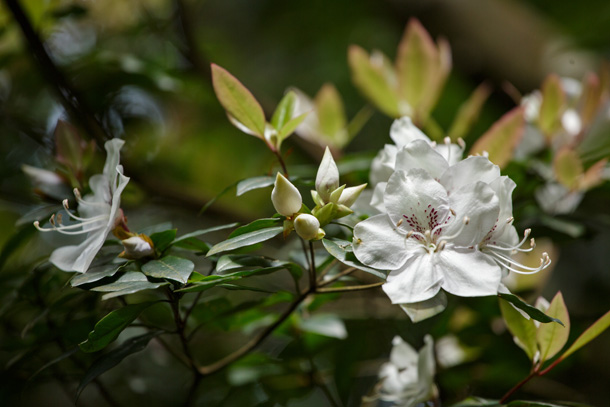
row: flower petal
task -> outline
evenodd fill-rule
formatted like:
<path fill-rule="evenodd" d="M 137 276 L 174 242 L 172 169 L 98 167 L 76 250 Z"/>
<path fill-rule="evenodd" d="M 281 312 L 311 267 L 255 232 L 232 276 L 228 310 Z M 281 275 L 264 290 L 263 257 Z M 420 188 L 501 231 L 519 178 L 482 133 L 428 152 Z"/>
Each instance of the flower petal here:
<path fill-rule="evenodd" d="M 415 140 L 423 140 L 431 144 L 431 140 L 418 128 L 414 125 L 410 117 L 406 116 L 403 116 L 392 123 L 390 131 L 390 136 L 394 142 L 399 148 L 406 145 Z"/>
<path fill-rule="evenodd" d="M 488 184 L 500 176 L 500 170 L 498 166 L 493 164 L 488 158 L 480 156 L 471 156 L 450 167 L 440 178 L 440 182 L 447 190 L 449 194 L 463 186 L 475 182 L 480 181 Z"/>
<path fill-rule="evenodd" d="M 436 315 L 444 310 L 447 305 L 447 297 L 444 291 L 440 290 L 437 295 L 427 300 L 419 302 L 406 304 L 400 304 L 400 306 L 407 314 L 413 323 L 415 323 L 424 320 Z"/>
<path fill-rule="evenodd" d="M 398 149 L 395 145 L 385 145 L 383 149 L 378 152 L 377 156 L 372 160 L 369 178 L 372 187 L 381 182 L 387 182 L 394 171 L 396 158 Z"/>
<path fill-rule="evenodd" d="M 104 145 L 107 152 L 107 156 L 103 170 L 103 174 L 109 182 L 111 187 L 114 188 L 116 185 L 116 180 L 117 176 L 116 169 L 117 165 L 119 165 L 120 155 L 120 151 L 122 147 L 125 143 L 122 139 L 114 138 L 114 139 L 107 141 Z"/>
<path fill-rule="evenodd" d="M 444 221 L 449 211 L 447 196 L 446 190 L 423 169 L 411 169 L 408 173 L 404 171 L 397 171 L 390 177 L 384 193 L 384 204 L 393 224 L 404 223 L 403 230 L 407 231 L 413 229 L 422 232 L 429 229 Z"/>
<path fill-rule="evenodd" d="M 388 276 L 387 281 L 382 287 L 384 291 L 388 296 L 393 304 L 413 303 L 428 300 L 436 296 L 440 289 L 443 281 L 439 268 L 432 264 L 434 255 L 430 255 L 422 250 L 422 251 L 410 257 L 405 264 L 399 269 L 391 272 Z"/>
<path fill-rule="evenodd" d="M 354 229 L 354 253 L 359 261 L 368 266 L 380 269 L 393 270 L 400 268 L 405 262 L 408 257 L 404 247 L 405 238 L 390 221 L 386 214 L 380 214 L 367 219 L 357 224 Z"/>
<path fill-rule="evenodd" d="M 500 284 L 502 275 L 501 270 L 492 257 L 484 254 L 479 251 L 445 249 L 438 254 L 437 259 L 437 265 L 442 271 L 443 277 L 442 288 L 446 291 L 457 296 L 470 297 L 496 295 Z"/>
<path fill-rule="evenodd" d="M 413 168 L 420 168 L 426 170 L 434 179 L 439 179 L 448 166 L 447 160 L 440 154 L 431 147 L 429 143 L 423 140 L 415 140 L 408 144 L 398 151 L 395 164 L 395 169 L 407 171 Z"/>
<path fill-rule="evenodd" d="M 480 242 L 492 230 L 498 219 L 499 209 L 499 200 L 491 187 L 481 181 L 476 183 L 463 186 L 453 193 L 450 197 L 450 204 L 456 215 L 455 219 L 443 228 L 443 236 L 449 236 L 457 234 L 459 229 L 461 230 L 458 235 L 449 241 L 459 246 L 471 246 Z M 465 217 L 469 217 L 469 223 L 464 226 L 463 221 Z"/>

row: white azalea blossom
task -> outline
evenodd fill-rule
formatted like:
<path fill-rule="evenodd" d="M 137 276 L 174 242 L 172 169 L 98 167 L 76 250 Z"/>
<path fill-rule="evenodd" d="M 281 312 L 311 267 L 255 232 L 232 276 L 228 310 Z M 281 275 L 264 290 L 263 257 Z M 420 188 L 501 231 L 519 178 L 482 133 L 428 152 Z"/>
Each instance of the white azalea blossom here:
<path fill-rule="evenodd" d="M 120 209 L 120 196 L 130 178 L 123 176 L 123 168 L 119 164 L 120 150 L 124 144 L 124 140 L 115 139 L 105 142 L 107 157 L 102 174 L 93 175 L 88 182 L 93 193 L 82 197 L 76 188 L 74 192 L 78 206 L 78 216 L 72 213 L 68 205 L 68 201 L 64 199 L 64 207 L 67 214 L 74 222 L 68 225 L 62 223 L 61 215 L 53 216 L 50 221 L 51 227 L 41 228 L 38 221 L 33 224 L 41 231 L 47 232 L 56 231 L 68 235 L 86 235 L 85 239 L 80 244 L 61 247 L 53 251 L 50 257 L 51 263 L 65 271 L 86 272 L 111 231 L 123 220 L 123 215 Z"/>
<path fill-rule="evenodd" d="M 393 303 L 401 305 L 414 322 L 427 318 L 443 310 L 447 304 L 442 290 L 455 295 L 468 297 L 494 295 L 502 288 L 501 280 L 506 270 L 527 273 L 536 272 L 551 263 L 547 253 L 543 254 L 540 267 L 535 269 L 521 265 L 510 259 L 513 252 L 531 250 L 520 248 L 529 234 L 520 243 L 513 225 L 511 195 L 515 185 L 509 178 L 500 176 L 499 168 L 484 157 L 470 157 L 451 167 L 425 143 L 414 141 L 402 151 L 411 158 L 399 162 L 403 169 L 395 170 L 380 194 L 384 212 L 357 224 L 354 230 L 354 254 L 364 265 L 390 271 L 386 283 L 382 287 Z M 436 161 L 441 168 L 430 164 Z"/>
<path fill-rule="evenodd" d="M 300 214 L 295 218 L 294 223 L 294 227 L 296 232 L 299 236 L 305 240 L 319 240 L 325 236 L 325 232 L 320 228 L 320 223 L 316 217 L 312 215 L 308 214 Z"/>
<path fill-rule="evenodd" d="M 382 365 L 379 374 L 381 381 L 378 396 L 383 401 L 390 402 L 397 407 L 411 407 L 438 397 L 438 391 L 434 382 L 435 368 L 434 349 L 432 337 L 428 335 L 424 338 L 425 344 L 418 353 L 399 336 L 394 337 L 392 350 L 390 356 L 390 361 Z"/>

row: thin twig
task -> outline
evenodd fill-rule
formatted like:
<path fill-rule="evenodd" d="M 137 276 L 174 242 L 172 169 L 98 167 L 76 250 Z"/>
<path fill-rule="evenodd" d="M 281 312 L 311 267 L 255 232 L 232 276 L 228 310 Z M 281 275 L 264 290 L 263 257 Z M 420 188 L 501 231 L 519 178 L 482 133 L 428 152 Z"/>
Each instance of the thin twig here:
<path fill-rule="evenodd" d="M 341 287 L 333 288 L 318 288 L 316 291 L 317 294 L 322 294 L 337 293 L 348 292 L 359 291 L 368 289 L 378 287 L 384 284 L 384 282 L 379 282 L 365 285 L 358 285 Z"/>
<path fill-rule="evenodd" d="M 69 82 L 52 60 L 44 46 L 41 39 L 35 31 L 18 0 L 5 0 L 5 4 L 12 14 L 15 20 L 19 26 L 26 42 L 43 75 L 47 81 L 55 90 L 62 104 L 70 115 L 72 119 L 81 124 L 85 130 L 95 141 L 102 148 L 105 141 L 113 137 L 106 133 L 91 111 L 82 97 Z"/>
<path fill-rule="evenodd" d="M 310 287 L 310 291 L 315 292 L 317 285 L 316 276 L 315 255 L 313 247 L 313 243 L 309 240 L 309 250 L 310 262 L 309 273 Z"/>
<path fill-rule="evenodd" d="M 318 287 L 323 287 L 327 285 L 331 284 L 339 279 L 352 273 L 357 270 L 355 269 L 357 268 L 351 267 L 347 269 L 330 278 L 329 279 L 318 283 Z"/>
<path fill-rule="evenodd" d="M 518 390 L 530 380 L 534 377 L 538 375 L 538 371 L 537 369 L 533 369 L 528 376 L 518 383 L 505 394 L 499 402 L 500 404 L 504 404 L 508 398 Z"/>
<path fill-rule="evenodd" d="M 319 285 L 323 280 L 325 276 L 329 273 L 333 266 L 333 265 L 337 263 L 338 261 L 337 259 L 333 259 L 330 264 L 327 265 L 322 272 L 319 273 L 317 279 L 317 284 Z"/>

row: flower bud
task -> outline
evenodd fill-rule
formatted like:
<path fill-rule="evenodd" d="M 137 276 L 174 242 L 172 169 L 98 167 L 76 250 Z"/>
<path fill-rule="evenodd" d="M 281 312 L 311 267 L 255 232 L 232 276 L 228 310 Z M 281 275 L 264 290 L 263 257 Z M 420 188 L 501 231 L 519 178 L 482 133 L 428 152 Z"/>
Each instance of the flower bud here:
<path fill-rule="evenodd" d="M 347 207 L 351 207 L 360 195 L 367 185 L 366 183 L 358 186 L 346 188 L 342 191 L 340 198 L 339 197 L 338 203 Z"/>
<path fill-rule="evenodd" d="M 121 241 L 125 249 L 119 256 L 123 258 L 134 260 L 149 256 L 154 256 L 155 252 L 153 246 L 153 244 L 149 237 L 143 234 L 139 234 L 128 238 Z"/>
<path fill-rule="evenodd" d="M 300 210 L 302 205 L 302 198 L 297 188 L 287 179 L 282 175 L 279 172 L 276 177 L 275 185 L 271 195 L 271 199 L 274 207 L 278 213 L 284 216 L 292 216 Z"/>
<path fill-rule="evenodd" d="M 327 147 L 317 173 L 315 184 L 316 191 L 325 203 L 330 202 L 330 194 L 339 187 L 339 173 L 329 148 Z"/>
<path fill-rule="evenodd" d="M 294 221 L 294 226 L 295 230 L 300 237 L 306 240 L 316 240 L 320 239 L 324 237 L 325 233 L 320 227 L 320 223 L 316 217 L 312 215 L 306 214 L 299 214 Z"/>

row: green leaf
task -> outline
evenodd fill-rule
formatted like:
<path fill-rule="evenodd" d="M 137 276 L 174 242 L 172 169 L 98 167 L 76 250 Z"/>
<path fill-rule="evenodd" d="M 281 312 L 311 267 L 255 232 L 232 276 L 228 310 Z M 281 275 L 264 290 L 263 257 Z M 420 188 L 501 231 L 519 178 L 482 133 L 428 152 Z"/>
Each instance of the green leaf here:
<path fill-rule="evenodd" d="M 140 314 L 144 310 L 157 302 L 146 302 L 144 303 L 128 305 L 124 307 L 111 312 L 104 317 L 95 325 L 94 330 L 89 333 L 87 340 L 79 344 L 81 350 L 88 353 L 99 351 L 115 340 L 123 330 L 131 324 Z"/>
<path fill-rule="evenodd" d="M 230 270 L 241 270 L 256 267 L 271 267 L 279 265 L 282 263 L 281 261 L 259 256 L 241 255 L 224 255 L 219 258 L 216 267 L 216 273 L 222 274 L 223 273 Z"/>
<path fill-rule="evenodd" d="M 184 288 L 176 290 L 178 292 L 198 292 L 207 290 L 214 287 L 219 284 L 239 279 L 242 277 L 235 275 L 222 276 L 214 275 L 206 276 L 199 280 Z"/>
<path fill-rule="evenodd" d="M 266 123 L 264 113 L 262 108 L 249 90 L 237 79 L 227 71 L 216 64 L 212 64 L 212 76 L 213 86 L 217 97 L 227 113 L 255 135 L 264 139 L 265 125 Z"/>
<path fill-rule="evenodd" d="M 569 189 L 576 189 L 584 171 L 582 162 L 577 152 L 568 147 L 561 149 L 556 155 L 553 161 L 553 171 L 557 181 Z"/>
<path fill-rule="evenodd" d="M 545 80 L 542 86 L 542 100 L 538 120 L 538 125 L 540 129 L 545 135 L 549 136 L 561 128 L 561 117 L 565 108 L 566 96 L 561 84 L 561 80 L 557 74 L 550 74 Z"/>
<path fill-rule="evenodd" d="M 353 253 L 352 243 L 344 240 L 335 239 L 331 240 L 327 239 L 323 239 L 322 242 L 327 251 L 334 257 L 343 263 L 374 275 L 384 280 L 388 277 L 386 272 L 368 267 L 359 262 Z"/>
<path fill-rule="evenodd" d="M 501 406 L 499 402 L 495 400 L 484 399 L 477 397 L 468 397 L 468 398 L 457 403 L 452 405 L 451 407 L 499 407 Z"/>
<path fill-rule="evenodd" d="M 586 404 L 571 402 L 554 402 L 532 401 L 520 400 L 516 400 L 508 403 L 505 407 L 593 407 Z"/>
<path fill-rule="evenodd" d="M 303 122 L 310 112 L 305 112 L 295 117 L 286 123 L 278 132 L 278 147 L 281 143 L 281 142 L 294 132 L 297 127 Z"/>
<path fill-rule="evenodd" d="M 393 118 L 397 118 L 402 116 L 399 106 L 399 101 L 398 96 L 393 84 L 395 74 L 392 69 L 385 56 L 379 54 L 373 63 L 367 52 L 359 46 L 351 45 L 348 51 L 348 60 L 353 81 L 357 88 L 381 111 L 385 114 Z"/>
<path fill-rule="evenodd" d="M 75 287 L 96 282 L 108 277 L 115 275 L 119 271 L 127 266 L 129 264 L 127 262 L 123 262 L 119 264 L 115 263 L 107 264 L 100 266 L 90 268 L 86 273 L 76 274 L 70 281 L 71 286 Z"/>
<path fill-rule="evenodd" d="M 329 83 L 325 83 L 317 94 L 315 99 L 315 103 L 319 124 L 319 130 L 331 141 L 333 145 L 345 145 L 348 137 L 346 130 L 347 122 L 343 103 L 339 94 L 335 87 Z"/>
<path fill-rule="evenodd" d="M 558 353 L 564 346 L 568 340 L 570 329 L 570 323 L 568 311 L 563 299 L 561 292 L 558 292 L 552 300 L 548 309 L 546 312 L 548 316 L 561 320 L 563 323 L 561 327 L 559 324 L 547 324 L 539 326 L 537 333 L 537 340 L 540 351 L 540 361 L 542 363 L 550 359 Z"/>
<path fill-rule="evenodd" d="M 518 340 L 517 344 L 525 351 L 530 360 L 533 360 L 538 348 L 536 340 L 536 327 L 534 321 L 531 319 L 527 319 L 508 302 L 504 301 L 499 301 L 502 315 L 511 334 Z"/>
<path fill-rule="evenodd" d="M 169 247 L 176 237 L 177 229 L 171 229 L 151 234 L 150 237 L 154 245 L 154 247 L 157 253 L 162 253 Z"/>
<path fill-rule="evenodd" d="M 227 283 L 221 283 L 216 286 L 218 287 L 230 290 L 241 291 L 239 290 L 246 291 L 250 291 L 268 293 L 274 293 L 274 291 L 267 290 L 259 287 L 248 286 L 244 285 Z"/>
<path fill-rule="evenodd" d="M 262 229 L 269 228 L 279 225 L 282 221 L 282 218 L 265 218 L 256 220 L 233 231 L 229 236 L 229 238 L 234 238 L 244 234 L 248 233 Z"/>
<path fill-rule="evenodd" d="M 432 107 L 427 99 L 434 94 L 436 89 L 437 75 L 440 63 L 438 51 L 434 42 L 430 37 L 428 33 L 416 19 L 411 19 L 408 24 L 403 37 L 399 45 L 396 61 L 396 69 L 401 95 L 421 116 L 421 120 L 425 121 Z"/>
<path fill-rule="evenodd" d="M 203 241 L 195 237 L 189 237 L 191 238 L 182 239 L 176 243 L 173 243 L 173 247 L 177 247 L 205 254 L 209 251 L 210 245 Z"/>
<path fill-rule="evenodd" d="M 102 300 L 150 289 L 155 289 L 168 283 L 153 283 L 147 280 L 146 276 L 139 272 L 127 272 L 115 281 L 105 285 L 91 288 L 91 291 L 101 292 L 105 292 L 109 293 L 102 296 Z"/>
<path fill-rule="evenodd" d="M 296 101 L 297 103 L 297 94 L 293 91 L 288 91 L 281 100 L 277 106 L 271 120 L 271 125 L 279 132 L 293 117 Z"/>
<path fill-rule="evenodd" d="M 78 399 L 81 393 L 88 384 L 102 374 L 116 366 L 124 359 L 131 354 L 139 352 L 145 349 L 149 341 L 163 332 L 161 331 L 155 331 L 143 335 L 128 339 L 117 348 L 97 359 L 88 370 L 81 381 L 76 392 L 76 399 Z"/>
<path fill-rule="evenodd" d="M 483 152 L 488 152 L 490 161 L 502 168 L 510 162 L 514 151 L 524 132 L 525 124 L 522 107 L 517 107 L 507 113 L 494 123 L 490 129 L 478 139 L 472 147 L 469 153 L 471 155 L 483 154 Z"/>
<path fill-rule="evenodd" d="M 478 118 L 482 108 L 485 102 L 488 98 L 491 92 L 491 87 L 486 83 L 482 83 L 475 89 L 471 95 L 460 107 L 455 117 L 448 133 L 448 137 L 453 141 L 455 141 L 466 136 Z"/>
<path fill-rule="evenodd" d="M 239 225 L 239 223 L 235 222 L 233 223 L 227 224 L 213 227 L 195 231 L 176 238 L 171 244 L 175 244 L 184 240 L 188 240 L 188 239 L 215 232 L 226 229 L 233 228 Z"/>
<path fill-rule="evenodd" d="M 557 318 L 547 315 L 540 310 L 526 303 L 517 296 L 512 294 L 499 293 L 498 296 L 502 299 L 511 303 L 534 319 L 540 322 L 545 323 L 556 322 L 563 326 L 563 322 Z"/>
<path fill-rule="evenodd" d="M 280 234 L 283 230 L 283 226 L 279 226 L 275 227 L 262 229 L 238 235 L 234 237 L 219 243 L 214 246 L 208 251 L 207 256 L 210 256 L 221 252 L 228 251 L 262 242 L 270 239 Z"/>
<path fill-rule="evenodd" d="M 564 359 L 566 358 L 581 348 L 594 339 L 607 329 L 610 325 L 610 310 L 600 318 L 582 333 L 570 347 L 561 355 L 560 359 Z"/>
<path fill-rule="evenodd" d="M 253 190 L 267 187 L 273 185 L 275 181 L 275 177 L 271 176 L 258 176 L 256 177 L 248 178 L 241 181 L 237 184 L 236 196 L 240 196 L 247 192 Z"/>
<path fill-rule="evenodd" d="M 191 260 L 169 255 L 171 256 L 166 256 L 158 260 L 152 260 L 148 262 L 141 267 L 143 273 L 148 276 L 156 278 L 167 279 L 179 282 L 183 284 L 187 283 L 189 277 L 194 269 L 194 264 Z"/>

